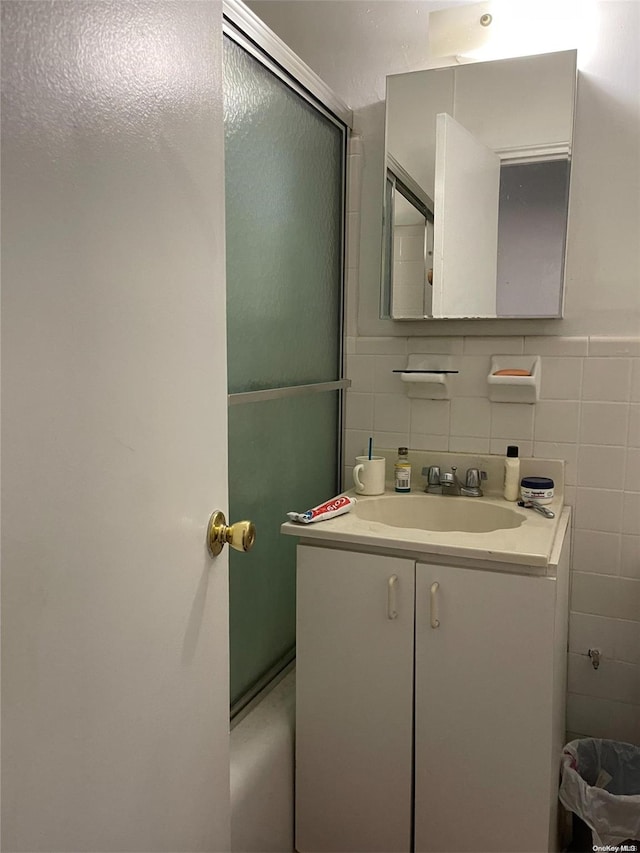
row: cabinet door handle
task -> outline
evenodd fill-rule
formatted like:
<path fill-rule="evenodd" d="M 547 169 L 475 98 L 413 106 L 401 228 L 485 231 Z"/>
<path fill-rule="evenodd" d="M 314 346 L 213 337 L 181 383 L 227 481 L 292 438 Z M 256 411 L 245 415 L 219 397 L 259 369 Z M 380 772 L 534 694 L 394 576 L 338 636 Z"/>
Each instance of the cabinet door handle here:
<path fill-rule="evenodd" d="M 397 618 L 397 611 L 396 592 L 398 580 L 397 575 L 392 575 L 388 581 L 388 619 L 393 620 Z"/>
<path fill-rule="evenodd" d="M 430 588 L 430 592 L 431 626 L 433 630 L 440 626 L 440 622 L 438 618 L 438 602 L 437 595 L 439 588 L 439 582 L 434 582 Z"/>

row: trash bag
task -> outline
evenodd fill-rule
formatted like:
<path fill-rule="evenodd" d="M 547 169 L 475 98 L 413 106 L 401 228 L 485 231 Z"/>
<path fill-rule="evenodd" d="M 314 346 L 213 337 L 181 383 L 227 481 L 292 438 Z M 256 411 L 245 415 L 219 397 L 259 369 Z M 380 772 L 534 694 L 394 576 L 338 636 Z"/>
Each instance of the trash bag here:
<path fill-rule="evenodd" d="M 594 845 L 617 845 L 625 842 L 636 843 L 640 836 L 640 747 L 626 743 L 602 739 L 586 738 L 572 741 L 564 747 L 562 762 L 562 778 L 559 793 L 560 800 L 565 807 L 582 819 L 592 831 Z"/>

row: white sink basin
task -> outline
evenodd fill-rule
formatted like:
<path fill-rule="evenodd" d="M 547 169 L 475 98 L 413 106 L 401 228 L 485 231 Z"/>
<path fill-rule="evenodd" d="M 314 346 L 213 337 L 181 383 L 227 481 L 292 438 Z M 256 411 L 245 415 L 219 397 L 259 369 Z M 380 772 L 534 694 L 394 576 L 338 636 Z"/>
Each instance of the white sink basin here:
<path fill-rule="evenodd" d="M 428 495 L 422 495 L 389 495 L 359 501 L 353 509 L 354 514 L 362 520 L 382 523 L 391 527 L 418 529 L 428 531 L 454 531 L 474 533 L 487 533 L 492 531 L 519 528 L 528 518 L 522 511 L 483 502 L 483 498 L 448 497 Z"/>

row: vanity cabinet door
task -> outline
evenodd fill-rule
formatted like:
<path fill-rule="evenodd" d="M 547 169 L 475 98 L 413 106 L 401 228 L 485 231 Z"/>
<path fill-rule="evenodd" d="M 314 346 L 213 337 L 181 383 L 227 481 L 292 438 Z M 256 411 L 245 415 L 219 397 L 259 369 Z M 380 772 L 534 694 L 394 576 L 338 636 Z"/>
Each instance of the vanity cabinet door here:
<path fill-rule="evenodd" d="M 297 558 L 296 850 L 300 853 L 346 853 L 350 851 L 396 853 L 411 850 L 412 778 L 412 709 L 414 610 L 414 560 L 350 552 L 300 545 Z"/>
<path fill-rule="evenodd" d="M 552 793 L 557 787 L 559 755 L 553 755 L 554 616 L 556 589 L 555 579 L 422 564 L 416 564 L 416 630 L 415 853 L 430 851 L 548 851 Z"/>

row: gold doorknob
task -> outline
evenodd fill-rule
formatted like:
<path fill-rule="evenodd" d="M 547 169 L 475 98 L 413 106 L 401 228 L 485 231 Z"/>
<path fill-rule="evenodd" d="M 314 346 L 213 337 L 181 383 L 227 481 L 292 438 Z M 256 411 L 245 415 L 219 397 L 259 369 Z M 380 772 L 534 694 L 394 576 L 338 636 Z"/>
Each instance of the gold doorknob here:
<path fill-rule="evenodd" d="M 227 525 L 224 513 L 216 510 L 212 515 L 209 521 L 207 536 L 207 543 L 210 554 L 215 557 L 221 552 L 225 544 L 229 544 L 233 549 L 247 552 L 252 549 L 256 536 L 256 531 L 254 523 L 246 520 Z"/>

